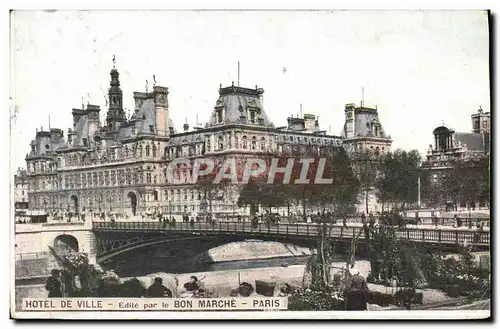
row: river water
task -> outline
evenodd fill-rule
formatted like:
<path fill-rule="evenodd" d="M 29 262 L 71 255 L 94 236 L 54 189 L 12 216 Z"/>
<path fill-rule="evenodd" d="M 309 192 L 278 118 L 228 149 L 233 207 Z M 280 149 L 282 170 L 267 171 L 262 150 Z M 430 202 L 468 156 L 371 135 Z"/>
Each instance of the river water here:
<path fill-rule="evenodd" d="M 131 253 L 127 253 L 126 257 L 121 257 L 116 259 L 109 263 L 101 264 L 104 269 L 108 270 L 112 269 L 121 277 L 142 276 L 157 272 L 176 273 L 181 273 L 204 272 L 254 268 L 275 267 L 293 265 L 305 265 L 311 256 L 283 257 L 264 259 L 241 260 L 220 262 L 202 261 L 178 260 L 165 253 L 157 252 L 159 251 L 147 252 L 142 251 L 136 255 Z"/>
<path fill-rule="evenodd" d="M 111 262 L 100 265 L 107 270 L 113 270 L 121 277 L 142 276 L 157 272 L 176 273 L 184 273 L 203 272 L 258 268 L 287 266 L 294 265 L 305 265 L 311 256 L 299 256 L 281 257 L 262 259 L 240 260 L 217 262 L 213 262 L 209 257 L 200 257 L 196 254 L 186 255 L 186 249 L 181 255 L 172 253 L 168 248 L 157 247 L 155 248 L 141 248 L 114 258 Z M 333 261 L 345 261 L 347 257 L 339 254 Z"/>

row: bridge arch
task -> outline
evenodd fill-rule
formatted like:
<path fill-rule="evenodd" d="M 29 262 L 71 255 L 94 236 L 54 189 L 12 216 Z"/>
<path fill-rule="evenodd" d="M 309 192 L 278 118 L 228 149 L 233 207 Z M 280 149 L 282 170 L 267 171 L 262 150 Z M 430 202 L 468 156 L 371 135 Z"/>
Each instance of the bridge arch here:
<path fill-rule="evenodd" d="M 80 251 L 79 250 L 79 244 L 78 240 L 75 236 L 66 234 L 61 234 L 63 235 L 59 235 L 54 239 L 53 246 L 55 247 L 59 247 L 68 248 L 76 252 Z"/>
<path fill-rule="evenodd" d="M 143 240 L 139 240 L 136 242 L 125 244 L 122 246 L 111 250 L 102 254 L 98 255 L 97 260 L 98 263 L 104 262 L 114 258 L 119 255 L 133 251 L 142 248 L 162 244 L 174 243 L 183 242 L 191 242 L 195 243 L 199 241 L 206 241 L 208 237 L 204 236 L 194 236 L 190 236 L 180 237 L 158 236 Z M 234 237 L 230 239 L 213 240 L 213 247 L 218 246 L 226 244 L 230 242 L 242 241 L 246 239 L 243 237 Z"/>

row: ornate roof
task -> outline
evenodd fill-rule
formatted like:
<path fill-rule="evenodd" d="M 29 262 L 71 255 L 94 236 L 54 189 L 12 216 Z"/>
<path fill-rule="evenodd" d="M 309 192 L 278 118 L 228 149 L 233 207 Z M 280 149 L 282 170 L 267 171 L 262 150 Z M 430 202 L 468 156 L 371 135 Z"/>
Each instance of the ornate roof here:
<path fill-rule="evenodd" d="M 219 88 L 219 97 L 217 100 L 209 121 L 206 127 L 208 127 L 225 124 L 243 124 L 256 125 L 270 127 L 274 127 L 274 125 L 269 119 L 263 108 L 263 96 L 264 90 L 260 88 L 252 89 L 234 86 L 223 88 Z M 256 118 L 253 124 L 250 118 Z M 219 115 L 218 111 L 222 111 L 223 114 Z M 251 116 L 251 110 L 255 116 Z M 222 122 L 218 121 L 222 116 Z"/>
<path fill-rule="evenodd" d="M 361 137 L 368 137 L 391 138 L 385 132 L 380 122 L 377 109 L 370 108 L 364 107 L 358 107 L 354 109 L 354 138 Z M 341 138 L 347 138 L 347 133 L 346 135 L 347 128 L 345 124 L 341 134 Z M 377 127 L 378 135 L 374 134 Z"/>
<path fill-rule="evenodd" d="M 454 141 L 457 146 L 459 142 L 462 146 L 466 146 L 467 150 L 474 151 L 485 151 L 486 149 L 485 141 L 483 137 L 483 134 L 475 133 L 455 133 L 454 136 Z"/>

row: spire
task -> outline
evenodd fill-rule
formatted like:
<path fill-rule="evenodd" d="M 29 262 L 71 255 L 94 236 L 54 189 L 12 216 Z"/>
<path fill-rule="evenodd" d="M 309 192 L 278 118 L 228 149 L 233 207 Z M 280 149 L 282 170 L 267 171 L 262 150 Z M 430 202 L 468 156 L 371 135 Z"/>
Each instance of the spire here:
<path fill-rule="evenodd" d="M 112 127 L 113 130 L 115 130 L 120 126 L 117 123 L 126 121 L 126 115 L 123 109 L 123 100 L 122 91 L 120 87 L 119 74 L 118 70 L 115 67 L 115 57 L 113 54 L 113 69 L 111 69 L 110 74 L 111 77 L 110 86 L 108 90 L 108 102 L 109 106 L 106 118 L 107 125 Z M 89 100 L 90 102 L 90 96 L 88 93 Z"/>
<path fill-rule="evenodd" d="M 187 132 L 189 130 L 189 126 L 187 121 L 187 117 L 185 117 L 185 122 L 183 126 L 184 132 Z"/>
<path fill-rule="evenodd" d="M 153 75 L 153 87 L 156 86 L 156 78 L 154 74 Z"/>

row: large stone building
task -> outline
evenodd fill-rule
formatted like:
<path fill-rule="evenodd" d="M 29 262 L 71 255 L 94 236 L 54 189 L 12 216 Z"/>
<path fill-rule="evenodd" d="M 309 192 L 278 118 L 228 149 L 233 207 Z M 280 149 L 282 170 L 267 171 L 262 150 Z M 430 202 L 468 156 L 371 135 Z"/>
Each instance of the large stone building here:
<path fill-rule="evenodd" d="M 361 106 L 357 107 L 351 103 L 345 105 L 345 122 L 343 130 L 341 134 L 343 145 L 352 156 L 355 171 L 361 167 L 368 168 L 375 168 L 375 166 L 371 166 L 366 167 L 362 162 L 368 161 L 373 162 L 377 161 L 377 157 L 382 154 L 389 152 L 392 144 L 392 139 L 385 131 L 379 119 L 377 107 L 373 108 L 367 107 L 361 101 Z M 372 185 L 363 187 L 360 198 L 360 202 L 357 208 L 358 212 L 371 212 L 376 213 L 383 210 L 377 199 Z"/>
<path fill-rule="evenodd" d="M 28 180 L 26 170 L 22 169 L 23 168 L 18 168 L 16 173 L 14 176 L 14 197 L 13 197 L 15 213 L 17 217 L 18 216 L 24 215 L 29 206 L 28 199 Z"/>
<path fill-rule="evenodd" d="M 340 146 L 343 141 L 350 147 L 371 148 L 383 151 L 390 147 L 390 139 L 385 134 L 379 122 L 377 110 L 349 105 L 349 119 L 343 137 L 330 135 L 320 129 L 317 117 L 309 114 L 288 118 L 288 124 L 277 128 L 269 119 L 265 111 L 263 98 L 264 90 L 260 88 L 245 88 L 238 86 L 220 87 L 218 97 L 209 120 L 204 126 L 195 125 L 191 130 L 185 122 L 182 132 L 177 132 L 169 117 L 168 88 L 156 86 L 149 92 L 134 92 L 135 110 L 130 119 L 126 118 L 123 107 L 123 95 L 119 79 L 119 72 L 113 67 L 108 95 L 109 104 L 105 126 L 99 123 L 100 106 L 90 104 L 80 109 L 73 109 L 73 127 L 68 130 L 66 139 L 62 130 L 55 128 L 37 131 L 35 140 L 31 141 L 31 152 L 26 156 L 30 207 L 38 210 L 80 213 L 100 211 L 118 213 L 129 216 L 155 212 L 168 213 L 196 212 L 206 209 L 206 198 L 197 186 L 167 184 L 166 169 L 170 161 L 180 157 L 191 159 L 204 156 L 222 157 L 236 154 L 242 157 L 280 152 L 294 145 L 312 145 L 320 147 Z M 235 212 L 238 190 L 232 189 L 217 192 L 210 205 L 213 212 Z"/>
<path fill-rule="evenodd" d="M 422 164 L 421 169 L 428 172 L 430 178 L 429 182 L 430 186 L 437 186 L 439 181 L 447 175 L 452 166 L 455 161 L 464 161 L 477 159 L 481 158 L 490 153 L 490 112 L 485 112 L 480 107 L 477 113 L 471 114 L 472 132 L 456 132 L 452 129 L 442 125 L 434 129 L 433 133 L 434 137 L 434 144 L 430 144 L 426 155 L 426 159 Z M 487 200 L 472 200 L 475 208 L 483 208 L 488 206 Z M 459 209 L 463 209 L 467 207 L 467 200 L 459 200 L 458 204 L 449 205 Z M 444 202 L 451 203 L 451 199 L 442 201 Z"/>

